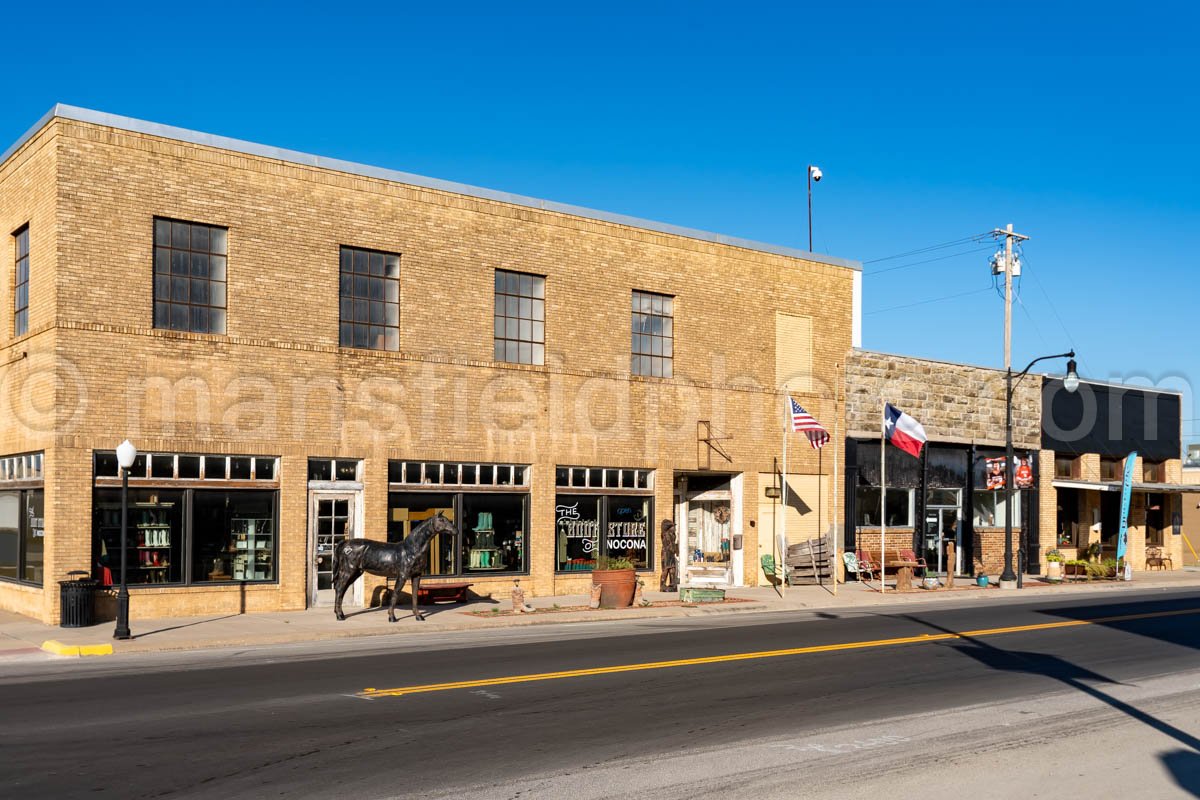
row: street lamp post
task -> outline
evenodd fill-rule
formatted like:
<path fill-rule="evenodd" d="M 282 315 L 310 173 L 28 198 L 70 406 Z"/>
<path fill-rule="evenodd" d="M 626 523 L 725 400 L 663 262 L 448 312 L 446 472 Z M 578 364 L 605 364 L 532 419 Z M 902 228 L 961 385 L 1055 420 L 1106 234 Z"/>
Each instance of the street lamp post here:
<path fill-rule="evenodd" d="M 127 509 L 128 481 L 129 472 L 137 457 L 137 449 L 128 439 L 117 447 L 117 456 L 122 475 L 121 520 L 119 587 L 117 602 L 117 612 L 114 639 L 127 640 L 132 637 L 129 625 L 129 595 L 127 583 L 127 551 L 128 529 Z"/>
<path fill-rule="evenodd" d="M 1012 416 L 1013 394 L 1016 386 L 1035 364 L 1041 361 L 1056 358 L 1068 358 L 1067 373 L 1063 380 L 1064 388 L 1072 393 L 1077 389 L 1079 381 L 1076 369 L 1075 352 L 1072 350 L 1065 353 L 1040 357 L 1033 360 L 1019 373 L 1014 377 L 1011 367 L 1007 370 L 1006 381 L 1006 444 L 1004 492 L 1005 502 L 1005 534 L 1004 569 L 1000 577 L 1000 586 L 1011 588 L 1015 580 L 1020 585 L 1020 576 L 1013 570 L 1013 556 L 1012 491 L 1014 476 L 1014 455 L 1012 431 Z"/>
<path fill-rule="evenodd" d="M 809 237 L 808 246 L 809 252 L 812 252 L 813 245 L 812 238 L 812 186 L 813 182 L 818 182 L 822 179 L 823 174 L 820 168 L 814 165 L 808 165 L 808 229 Z"/>

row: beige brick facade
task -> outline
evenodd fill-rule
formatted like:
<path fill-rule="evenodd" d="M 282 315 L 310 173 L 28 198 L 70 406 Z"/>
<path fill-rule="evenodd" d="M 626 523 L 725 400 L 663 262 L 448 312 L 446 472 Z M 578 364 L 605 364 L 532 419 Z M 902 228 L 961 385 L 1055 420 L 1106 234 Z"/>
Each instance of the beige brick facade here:
<path fill-rule="evenodd" d="M 530 464 L 528 575 L 521 584 L 534 595 L 581 592 L 587 577 L 554 574 L 554 470 L 559 464 L 654 469 L 654 525 L 675 513 L 675 477 L 700 470 L 743 475 L 740 522 L 745 554 L 738 582 L 759 582 L 758 479 L 780 454 L 782 394 L 777 390 L 776 314 L 811 320 L 811 372 L 793 392 L 818 419 L 835 420 L 836 369 L 851 345 L 854 267 L 811 259 L 306 164 L 65 116 L 54 117 L 0 167 L 0 221 L 9 231 L 30 224 L 32 273 L 29 334 L 12 339 L 12 244 L 1 250 L 0 389 L 6 410 L 0 429 L 0 454 L 45 452 L 46 590 L 0 581 L 0 606 L 50 621 L 58 618 L 57 581 L 92 562 L 92 455 L 130 437 L 142 452 L 276 456 L 280 464 L 278 581 L 269 584 L 147 587 L 133 591 L 132 617 L 302 608 L 306 604 L 309 565 L 307 459 L 315 456 L 363 459 L 363 535 L 383 539 L 388 513 L 388 462 L 393 459 Z M 157 216 L 228 227 L 228 335 L 179 334 L 153 328 L 153 221 Z M 399 353 L 339 348 L 339 249 L 344 245 L 401 253 Z M 546 275 L 546 365 L 497 364 L 492 357 L 493 279 L 496 268 Z M 635 288 L 675 296 L 674 378 L 630 376 L 630 296 Z M 797 445 L 789 456 L 791 473 L 816 474 L 817 455 Z M 471 576 L 476 591 L 506 591 L 512 577 Z M 699 441 L 698 421 L 709 422 L 729 460 Z"/>

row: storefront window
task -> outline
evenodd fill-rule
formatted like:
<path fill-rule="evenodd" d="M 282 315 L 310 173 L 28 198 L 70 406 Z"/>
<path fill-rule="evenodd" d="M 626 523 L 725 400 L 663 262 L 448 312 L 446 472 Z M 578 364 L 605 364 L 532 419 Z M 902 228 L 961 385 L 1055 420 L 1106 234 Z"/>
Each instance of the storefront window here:
<path fill-rule="evenodd" d="M 455 495 L 448 493 L 418 493 L 394 492 L 389 495 L 388 542 L 399 542 L 408 537 L 417 525 L 440 513 L 452 522 L 456 520 L 455 509 Z M 437 534 L 429 544 L 429 564 L 425 575 L 442 576 L 457 574 L 455 535 Z"/>
<path fill-rule="evenodd" d="M 271 580 L 276 579 L 276 533 L 275 492 L 259 491 L 226 491 L 196 490 L 192 502 L 192 582 Z"/>
<path fill-rule="evenodd" d="M 641 495 L 573 495 L 559 494 L 556 499 L 556 570 L 562 572 L 589 571 L 595 568 L 598 555 L 628 559 L 640 570 L 650 569 L 652 564 L 652 536 L 651 526 L 653 497 Z"/>
<path fill-rule="evenodd" d="M 1 492 L 0 497 L 0 578 L 18 579 L 20 540 L 20 492 Z"/>
<path fill-rule="evenodd" d="M 43 479 L 43 453 L 33 453 L 0 458 L 0 578 L 42 585 L 44 581 L 44 491 L 40 486 Z M 38 488 L 29 488 L 32 483 Z"/>
<path fill-rule="evenodd" d="M 652 497 L 610 496 L 607 499 L 608 510 L 603 545 L 605 554 L 610 557 L 626 558 L 634 564 L 635 568 L 644 570 L 650 568 L 650 545 L 651 541 L 650 528 Z"/>
<path fill-rule="evenodd" d="M 275 457 L 192 455 L 154 453 L 138 455 L 144 461 L 131 470 L 128 497 L 128 535 L 125 566 L 129 585 L 190 584 L 278 580 L 278 487 Z M 115 585 L 120 579 L 122 490 L 113 470 L 112 452 L 97 451 L 94 456 L 95 484 L 93 507 L 93 576 L 104 585 Z M 232 488 L 231 481 L 252 481 L 259 489 Z M 204 484 L 197 483 L 202 473 Z"/>
<path fill-rule="evenodd" d="M 596 560 L 600 550 L 601 496 L 584 496 L 558 495 L 556 499 L 556 570 L 561 571 L 590 571 L 596 567 Z"/>
<path fill-rule="evenodd" d="M 859 486 L 856 490 L 855 506 L 856 522 L 857 527 L 880 527 L 880 491 L 879 487 Z M 888 488 L 887 493 L 887 525 L 894 527 L 912 526 L 912 491 L 907 489 L 896 489 Z"/>
<path fill-rule="evenodd" d="M 183 521 L 184 491 L 130 488 L 128 500 L 128 537 L 126 557 L 127 583 L 132 585 L 180 583 L 183 579 Z M 111 585 L 119 581 L 121 542 L 121 491 L 117 489 L 99 489 L 95 491 L 94 509 L 95 525 L 94 554 L 94 576 L 104 585 Z"/>
<path fill-rule="evenodd" d="M 24 491 L 25 507 L 23 542 L 23 573 L 20 579 L 41 585 L 43 583 L 45 530 L 44 523 L 44 489 Z"/>
<path fill-rule="evenodd" d="M 487 572 L 522 572 L 525 568 L 526 539 L 525 534 L 525 495 L 505 494 L 463 494 L 462 499 L 463 518 L 462 525 L 462 571 L 466 573 Z"/>
<path fill-rule="evenodd" d="M 975 491 L 972 496 L 973 516 L 973 523 L 976 528 L 999 527 L 1006 525 L 1006 514 L 1005 493 L 1001 491 Z M 1020 492 L 1012 493 L 1013 526 L 1020 526 Z"/>

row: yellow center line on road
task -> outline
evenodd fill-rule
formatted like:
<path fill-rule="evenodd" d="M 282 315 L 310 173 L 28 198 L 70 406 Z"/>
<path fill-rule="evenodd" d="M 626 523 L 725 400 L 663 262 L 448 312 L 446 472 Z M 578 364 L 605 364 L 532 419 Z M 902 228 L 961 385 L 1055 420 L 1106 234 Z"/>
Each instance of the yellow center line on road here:
<path fill-rule="evenodd" d="M 741 653 L 550 672 L 421 685 L 385 689 L 367 688 L 355 696 L 364 698 L 395 697 L 404 695 L 601 675 L 674 668 L 690 666 L 872 648 L 1009 634 L 1112 623 L 1153 618 L 1200 614 L 1200 608 L 1112 616 L 1086 620 L 1072 620 L 955 632 L 936 633 L 894 638 Z"/>

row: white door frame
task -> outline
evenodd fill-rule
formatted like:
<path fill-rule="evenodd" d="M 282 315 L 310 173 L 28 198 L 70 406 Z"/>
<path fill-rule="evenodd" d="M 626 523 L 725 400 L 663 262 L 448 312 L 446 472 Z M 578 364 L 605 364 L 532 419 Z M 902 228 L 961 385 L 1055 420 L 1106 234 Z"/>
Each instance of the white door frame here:
<path fill-rule="evenodd" d="M 362 515 L 363 495 L 360 483 L 348 482 L 311 482 L 309 488 L 307 546 L 306 551 L 308 583 L 308 604 L 309 608 L 318 606 L 318 588 L 315 562 L 317 505 L 320 500 L 346 499 L 350 501 L 349 509 L 350 527 L 348 538 L 362 538 Z M 362 607 L 364 603 L 364 581 L 361 576 L 353 585 L 349 594 L 349 601 L 353 606 Z"/>

